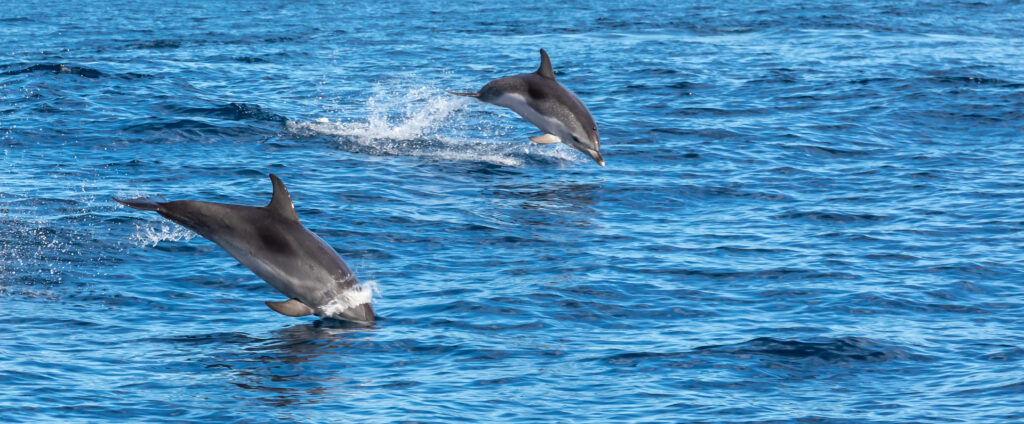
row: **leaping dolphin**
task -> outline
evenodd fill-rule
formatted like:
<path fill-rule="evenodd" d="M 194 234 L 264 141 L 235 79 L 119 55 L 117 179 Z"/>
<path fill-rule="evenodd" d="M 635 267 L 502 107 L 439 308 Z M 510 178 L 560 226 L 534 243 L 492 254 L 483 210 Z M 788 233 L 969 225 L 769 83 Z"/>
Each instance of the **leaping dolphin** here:
<path fill-rule="evenodd" d="M 540 49 L 541 61 L 540 67 L 535 72 L 506 77 L 491 81 L 476 93 L 466 93 L 446 91 L 450 94 L 477 98 L 482 101 L 511 109 L 545 133 L 541 136 L 529 137 L 535 143 L 546 144 L 562 142 L 590 156 L 601 166 L 606 165 L 600 153 L 600 140 L 596 124 L 589 111 L 573 93 L 556 81 L 549 57 L 544 49 Z"/>
<path fill-rule="evenodd" d="M 288 316 L 297 317 L 314 314 L 320 317 L 346 320 L 368 325 L 375 320 L 368 290 L 362 287 L 345 263 L 331 247 L 301 224 L 284 183 L 276 175 L 270 174 L 274 192 L 270 203 L 264 207 L 257 207 L 189 200 L 165 202 L 158 202 L 146 197 L 131 199 L 112 198 L 117 202 L 135 209 L 155 211 L 164 217 L 193 231 L 219 245 L 247 268 L 290 299 L 285 301 L 265 302 L 272 310 Z"/>

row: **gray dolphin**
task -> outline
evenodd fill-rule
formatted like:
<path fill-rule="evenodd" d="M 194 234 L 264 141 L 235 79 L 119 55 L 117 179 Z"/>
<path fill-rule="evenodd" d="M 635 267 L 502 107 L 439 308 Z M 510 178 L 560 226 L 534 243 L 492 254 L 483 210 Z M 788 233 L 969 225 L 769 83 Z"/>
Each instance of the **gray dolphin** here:
<path fill-rule="evenodd" d="M 540 49 L 541 61 L 540 67 L 535 72 L 506 77 L 491 81 L 476 93 L 465 93 L 446 91 L 450 94 L 477 98 L 482 101 L 509 108 L 540 129 L 546 135 L 530 137 L 532 141 L 542 144 L 562 142 L 590 156 L 601 166 L 606 165 L 600 153 L 600 140 L 596 124 L 589 111 L 577 97 L 556 80 L 548 55 L 544 49 Z"/>
<path fill-rule="evenodd" d="M 270 174 L 274 192 L 270 203 L 264 207 L 257 207 L 189 200 L 166 202 L 158 202 L 146 197 L 131 199 L 112 199 L 126 206 L 137 209 L 155 211 L 164 217 L 193 231 L 220 246 L 251 271 L 290 299 L 282 302 L 265 302 L 271 309 L 284 315 L 296 317 L 314 314 L 320 317 L 341 319 L 369 325 L 375 320 L 368 290 L 359 285 L 356 278 L 334 249 L 300 223 L 285 185 L 277 176 Z"/>

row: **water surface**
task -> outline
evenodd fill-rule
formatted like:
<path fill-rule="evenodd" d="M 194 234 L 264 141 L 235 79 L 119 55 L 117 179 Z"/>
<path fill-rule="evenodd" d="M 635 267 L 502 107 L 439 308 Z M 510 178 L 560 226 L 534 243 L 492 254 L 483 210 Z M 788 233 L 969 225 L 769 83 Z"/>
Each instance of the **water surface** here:
<path fill-rule="evenodd" d="M 1019 2 L 802 2 L 685 4 L 670 2 L 378 2 L 357 6 L 330 2 L 136 1 L 10 2 L 0 13 L 0 395 L 3 422 L 121 422 L 994 422 L 1024 422 L 1024 218 L 1024 6 Z M 148 195 L 258 205 L 270 200 L 269 172 L 285 179 L 303 223 L 338 250 L 362 281 L 377 288 L 378 324 L 370 328 L 275 314 L 262 304 L 283 297 L 213 244 L 153 214 L 119 207 L 109 196 Z M 443 94 L 444 89 L 473 90 L 494 78 L 535 70 L 542 46 L 550 53 L 558 79 L 586 103 L 598 122 L 607 168 L 565 146 L 531 144 L 537 130 L 509 110 Z"/>

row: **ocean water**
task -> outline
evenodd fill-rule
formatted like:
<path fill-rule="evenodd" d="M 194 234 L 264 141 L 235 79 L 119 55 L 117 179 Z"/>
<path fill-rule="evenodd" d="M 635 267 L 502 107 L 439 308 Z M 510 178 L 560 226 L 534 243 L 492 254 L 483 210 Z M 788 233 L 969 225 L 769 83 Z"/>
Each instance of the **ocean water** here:
<path fill-rule="evenodd" d="M 0 13 L 0 395 L 0 422 L 70 422 L 850 422 L 1024 423 L 1024 5 L 1019 1 L 714 2 L 626 1 L 563 2 L 390 0 L 369 3 L 115 0 L 108 2 L 4 1 Z M 269 172 L 282 176 L 304 224 L 334 247 L 364 283 L 373 288 L 379 321 L 372 327 L 274 314 L 262 301 L 284 299 L 220 248 L 155 214 L 120 207 L 109 197 L 146 195 L 256 205 L 270 200 Z M 539 131 L 507 109 L 444 94 L 444 89 L 475 90 L 493 78 L 536 70 L 539 47 L 549 51 L 558 79 L 580 97 L 598 121 L 607 168 L 564 145 L 536 145 L 527 140 Z"/>

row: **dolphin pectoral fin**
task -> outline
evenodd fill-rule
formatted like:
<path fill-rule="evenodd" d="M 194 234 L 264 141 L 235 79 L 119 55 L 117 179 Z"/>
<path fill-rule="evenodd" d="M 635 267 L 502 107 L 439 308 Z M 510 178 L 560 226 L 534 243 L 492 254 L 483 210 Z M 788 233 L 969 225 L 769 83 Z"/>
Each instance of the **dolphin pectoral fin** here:
<path fill-rule="evenodd" d="M 310 315 L 314 313 L 314 309 L 306 305 L 297 299 L 293 298 L 289 300 L 281 302 L 273 302 L 267 301 L 265 302 L 268 307 L 277 312 L 284 315 L 294 317 L 300 317 Z"/>
<path fill-rule="evenodd" d="M 562 142 L 560 138 L 552 134 L 544 134 L 546 135 L 530 137 L 530 140 L 536 143 L 541 144 L 550 144 Z"/>

